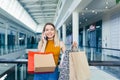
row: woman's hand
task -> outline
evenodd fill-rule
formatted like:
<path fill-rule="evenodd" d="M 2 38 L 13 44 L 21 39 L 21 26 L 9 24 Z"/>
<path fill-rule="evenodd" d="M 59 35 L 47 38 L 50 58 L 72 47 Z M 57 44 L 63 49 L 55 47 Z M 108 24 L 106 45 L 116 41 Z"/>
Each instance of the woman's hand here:
<path fill-rule="evenodd" d="M 74 41 L 72 45 L 73 48 L 77 48 L 78 46 L 77 42 Z"/>
<path fill-rule="evenodd" d="M 77 42 L 74 41 L 71 48 L 72 51 L 79 51 Z"/>
<path fill-rule="evenodd" d="M 41 40 L 38 45 L 38 51 L 43 52 L 45 51 L 45 47 L 46 47 L 47 40 L 45 40 L 45 35 L 46 34 L 42 33 Z"/>
<path fill-rule="evenodd" d="M 42 39 L 43 43 L 46 43 L 47 42 L 45 33 L 42 33 Z"/>

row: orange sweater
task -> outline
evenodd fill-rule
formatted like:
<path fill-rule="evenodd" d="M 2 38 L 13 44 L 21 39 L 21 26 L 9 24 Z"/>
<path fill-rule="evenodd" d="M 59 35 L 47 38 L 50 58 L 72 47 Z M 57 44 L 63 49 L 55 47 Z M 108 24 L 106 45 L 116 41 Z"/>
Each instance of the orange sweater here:
<path fill-rule="evenodd" d="M 55 64 L 58 65 L 58 63 L 60 52 L 60 46 L 55 47 L 54 45 L 54 41 L 52 40 L 48 40 L 46 47 L 45 52 L 52 52 L 53 53 L 54 61 L 55 59 Z"/>

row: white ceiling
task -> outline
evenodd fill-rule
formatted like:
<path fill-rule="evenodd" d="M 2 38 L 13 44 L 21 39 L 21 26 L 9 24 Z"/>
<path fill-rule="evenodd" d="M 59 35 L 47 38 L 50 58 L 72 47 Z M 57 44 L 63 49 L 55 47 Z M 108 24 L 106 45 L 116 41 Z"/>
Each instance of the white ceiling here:
<path fill-rule="evenodd" d="M 60 0 L 18 0 L 20 3 L 30 15 L 37 24 L 43 24 L 47 22 L 54 22 L 55 17 L 57 9 L 57 7 L 59 3 Z"/>
<path fill-rule="evenodd" d="M 116 0 L 92 0 L 87 6 L 83 7 L 85 4 L 80 4 L 76 9 L 79 13 L 79 23 L 80 25 L 89 24 L 94 20 L 92 19 L 95 19 L 99 17 L 101 17 L 102 20 L 102 15 L 116 6 Z M 69 24 L 69 26 L 72 22 L 72 16 L 70 16 L 68 20 L 67 18 L 66 24 Z"/>
<path fill-rule="evenodd" d="M 58 8 L 56 8 L 60 5 L 60 1 L 62 0 L 18 0 L 21 4 L 31 16 L 33 19 L 37 24 L 45 24 L 47 22 L 52 22 L 53 24 L 56 14 Z M 81 25 L 86 23 L 87 22 L 91 21 L 92 19 L 96 17 L 101 16 L 107 11 L 114 7 L 116 4 L 116 0 L 90 0 L 91 2 L 87 4 L 87 3 L 86 1 L 85 3 L 81 5 L 81 4 L 76 8 L 79 12 L 79 22 Z M 66 24 L 71 23 L 72 23 L 72 17 L 70 16 L 71 17 L 67 19 Z M 88 6 L 84 6 L 86 3 L 87 5 Z"/>

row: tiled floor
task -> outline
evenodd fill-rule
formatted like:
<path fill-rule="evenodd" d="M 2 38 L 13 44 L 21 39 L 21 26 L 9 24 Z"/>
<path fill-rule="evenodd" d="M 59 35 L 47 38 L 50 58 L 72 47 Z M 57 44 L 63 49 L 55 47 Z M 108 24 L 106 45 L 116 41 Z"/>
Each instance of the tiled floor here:
<path fill-rule="evenodd" d="M 89 80 L 120 80 L 120 79 L 115 78 L 115 77 L 110 74 L 107 73 L 103 71 L 98 69 L 99 68 L 94 67 L 90 67 L 91 73 L 91 79 Z"/>
<path fill-rule="evenodd" d="M 92 67 L 90 67 L 91 73 L 91 79 L 89 80 L 120 80 L 120 79 L 115 78 L 114 76 L 106 72 L 95 67 L 90 66 Z M 29 75 L 27 75 L 27 79 L 25 80 L 33 80 L 33 74 Z M 118 72 L 118 74 L 119 74 L 119 73 Z"/>
<path fill-rule="evenodd" d="M 90 67 L 91 73 L 91 79 L 89 80 L 120 80 L 120 79 L 118 79 L 111 75 L 95 67 Z M 33 80 L 33 75 L 30 75 L 27 80 Z"/>

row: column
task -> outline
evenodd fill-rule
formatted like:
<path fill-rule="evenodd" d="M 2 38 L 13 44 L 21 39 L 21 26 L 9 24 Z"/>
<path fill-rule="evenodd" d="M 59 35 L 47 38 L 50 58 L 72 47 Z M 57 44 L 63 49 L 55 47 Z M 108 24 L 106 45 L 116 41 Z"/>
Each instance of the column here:
<path fill-rule="evenodd" d="M 8 38 L 8 28 L 9 26 L 7 21 L 5 24 L 5 53 L 8 54 L 8 40 L 7 42 Z"/>
<path fill-rule="evenodd" d="M 16 44 L 18 47 L 19 43 L 19 31 L 17 31 L 17 44 Z"/>
<path fill-rule="evenodd" d="M 86 44 L 86 42 L 85 35 L 86 35 L 85 32 L 85 27 L 83 27 L 83 46 L 87 45 Z M 86 51 L 84 46 L 83 49 L 85 51 Z"/>
<path fill-rule="evenodd" d="M 58 30 L 58 34 L 59 40 L 61 35 L 60 32 L 60 27 Z"/>
<path fill-rule="evenodd" d="M 25 34 L 25 46 L 27 49 L 27 34 Z M 34 46 L 36 42 L 35 43 L 36 37 L 34 37 Z"/>
<path fill-rule="evenodd" d="M 8 43 L 7 40 L 8 30 L 8 26 L 9 28 L 7 21 L 5 24 L 5 47 Z"/>
<path fill-rule="evenodd" d="M 63 24 L 62 29 L 63 35 L 62 33 L 63 39 L 64 44 L 66 40 L 66 26 L 67 25 Z"/>
<path fill-rule="evenodd" d="M 79 39 L 78 33 L 79 35 L 79 13 L 77 12 L 73 12 L 72 15 L 72 31 L 73 41 L 74 43 L 74 41 L 78 43 L 79 46 L 79 41 L 78 37 Z"/>

